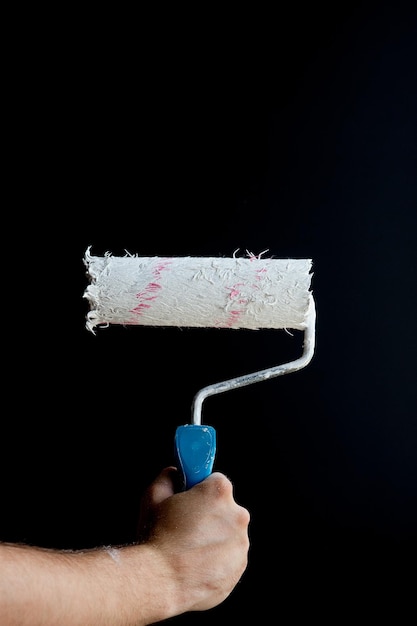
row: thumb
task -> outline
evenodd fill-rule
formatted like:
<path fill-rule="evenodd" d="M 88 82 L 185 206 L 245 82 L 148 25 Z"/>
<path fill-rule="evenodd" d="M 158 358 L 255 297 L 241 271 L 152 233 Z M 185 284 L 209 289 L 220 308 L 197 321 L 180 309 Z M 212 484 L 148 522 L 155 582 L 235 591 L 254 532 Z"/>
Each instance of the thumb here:
<path fill-rule="evenodd" d="M 163 469 L 147 488 L 142 496 L 137 529 L 137 536 L 139 541 L 144 541 L 148 538 L 150 530 L 154 521 L 155 510 L 159 503 L 172 496 L 175 492 L 175 480 L 178 474 L 177 468 L 170 466 Z"/>
<path fill-rule="evenodd" d="M 160 473 L 149 486 L 146 492 L 148 499 L 148 505 L 150 506 L 158 504 L 175 493 L 175 478 L 177 474 L 177 471 L 175 467 L 170 466 L 163 469 Z"/>

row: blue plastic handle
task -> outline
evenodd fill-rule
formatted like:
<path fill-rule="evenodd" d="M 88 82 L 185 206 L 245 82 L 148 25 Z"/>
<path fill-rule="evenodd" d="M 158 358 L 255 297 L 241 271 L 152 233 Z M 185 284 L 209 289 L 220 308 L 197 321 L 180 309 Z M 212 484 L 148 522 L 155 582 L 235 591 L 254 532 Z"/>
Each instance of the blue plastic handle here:
<path fill-rule="evenodd" d="M 213 427 L 205 425 L 187 424 L 177 428 L 175 436 L 175 453 L 183 475 L 184 489 L 188 489 L 201 481 L 211 474 L 213 466 L 216 449 L 216 432 Z"/>

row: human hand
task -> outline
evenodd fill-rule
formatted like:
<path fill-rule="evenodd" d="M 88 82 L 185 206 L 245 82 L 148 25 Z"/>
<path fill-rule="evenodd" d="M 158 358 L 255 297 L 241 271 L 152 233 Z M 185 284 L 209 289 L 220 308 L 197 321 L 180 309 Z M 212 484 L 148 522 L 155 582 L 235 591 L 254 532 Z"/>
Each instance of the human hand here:
<path fill-rule="evenodd" d="M 170 575 L 175 583 L 178 595 L 184 605 L 183 612 L 193 610 L 197 611 L 209 609 L 224 601 L 239 581 L 247 566 L 249 546 L 248 528 L 250 520 L 249 512 L 234 500 L 232 482 L 224 475 L 216 471 L 189 490 L 176 493 L 175 487 L 178 475 L 175 467 L 168 467 L 163 470 L 147 489 L 142 498 L 139 525 L 139 541 L 153 547 L 163 558 L 166 569 L 166 575 Z"/>

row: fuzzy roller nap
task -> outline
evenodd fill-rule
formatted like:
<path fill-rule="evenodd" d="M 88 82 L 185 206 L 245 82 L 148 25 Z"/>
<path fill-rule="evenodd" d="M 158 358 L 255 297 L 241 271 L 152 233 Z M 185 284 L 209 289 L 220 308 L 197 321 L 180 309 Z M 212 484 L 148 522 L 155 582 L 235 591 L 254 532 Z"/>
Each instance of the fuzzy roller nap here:
<path fill-rule="evenodd" d="M 177 455 L 183 470 L 186 488 L 200 481 L 212 471 L 216 443 L 214 428 L 201 425 L 202 401 L 209 396 L 301 369 L 309 363 L 314 353 L 315 337 L 315 306 L 311 291 L 311 259 L 274 259 L 251 255 L 245 258 L 231 257 L 142 257 L 134 255 L 115 257 L 108 253 L 101 257 L 91 255 L 88 247 L 84 259 L 90 283 L 83 294 L 90 304 L 86 322 L 87 329 L 94 333 L 96 327 L 106 327 L 112 324 L 130 325 L 225 328 L 230 329 L 295 329 L 304 331 L 304 347 L 302 356 L 294 361 L 205 387 L 195 395 L 192 407 L 192 423 L 178 428 L 176 435 Z"/>

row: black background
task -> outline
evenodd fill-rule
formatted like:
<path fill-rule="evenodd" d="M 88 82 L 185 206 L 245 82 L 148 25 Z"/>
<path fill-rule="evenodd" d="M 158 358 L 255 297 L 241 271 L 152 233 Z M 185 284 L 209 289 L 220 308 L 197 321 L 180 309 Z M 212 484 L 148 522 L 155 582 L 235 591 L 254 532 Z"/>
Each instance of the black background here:
<path fill-rule="evenodd" d="M 171 623 L 212 624 L 221 619 L 242 619 L 255 610 L 258 622 L 291 624 L 310 617 L 334 625 L 348 616 L 399 613 L 413 600 L 417 551 L 416 315 L 417 107 L 417 14 L 413 4 L 364 2 L 258 11 L 214 12 L 163 8 L 160 13 L 55 15 L 53 25 L 32 32 L 30 46 L 14 46 L 18 62 L 7 125 L 13 136 L 6 171 L 8 225 L 3 227 L 4 277 L 12 280 L 6 301 L 4 395 L 1 539 L 61 548 L 80 548 L 133 541 L 140 493 L 164 465 L 171 464 L 175 427 L 189 420 L 192 395 L 204 385 L 288 361 L 300 354 L 300 338 L 277 331 L 233 331 L 110 327 L 93 335 L 85 329 L 85 252 L 89 245 L 94 255 L 135 253 L 145 256 L 226 256 L 267 251 L 266 256 L 313 259 L 313 290 L 317 307 L 317 346 L 312 363 L 301 372 L 207 399 L 203 419 L 218 430 L 217 467 L 234 481 L 236 499 L 251 511 L 251 549 L 248 569 L 229 599 L 211 612 L 174 618 Z"/>

